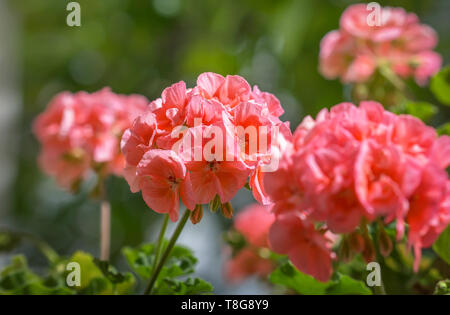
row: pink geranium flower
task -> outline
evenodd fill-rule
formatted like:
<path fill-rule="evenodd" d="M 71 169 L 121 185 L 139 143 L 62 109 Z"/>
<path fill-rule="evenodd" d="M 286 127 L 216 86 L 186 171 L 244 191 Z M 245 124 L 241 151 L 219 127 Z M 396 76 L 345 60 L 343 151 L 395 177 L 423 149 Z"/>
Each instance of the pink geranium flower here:
<path fill-rule="evenodd" d="M 239 149 L 230 133 L 229 126 L 221 123 L 215 125 L 191 128 L 185 136 L 184 140 L 190 139 L 187 147 L 183 146 L 181 150 L 187 169 L 190 170 L 194 197 L 199 204 L 209 203 L 218 195 L 222 204 L 231 200 L 234 196 L 245 184 L 250 174 L 250 170 L 246 164 L 240 159 L 239 153 Z M 217 134 L 216 131 L 221 131 L 221 135 Z M 218 139 L 217 143 L 214 139 Z"/>
<path fill-rule="evenodd" d="M 180 198 L 188 209 L 193 210 L 197 202 L 193 198 L 192 187 L 190 177 L 182 160 L 177 156 L 175 152 L 170 150 L 153 149 L 146 152 L 143 156 L 137 167 L 138 186 L 142 192 L 143 198 L 147 205 L 155 211 L 159 213 L 168 213 L 170 218 L 174 222 L 178 220 L 179 212 L 179 200 Z"/>
<path fill-rule="evenodd" d="M 83 92 L 73 94 L 66 92 L 57 95 L 50 103 L 47 109 L 35 119 L 33 129 L 42 146 L 42 150 L 39 159 L 41 165 L 45 172 L 55 177 L 59 184 L 66 188 L 71 188 L 85 176 L 89 170 L 93 169 L 105 176 L 111 173 L 122 175 L 125 162 L 119 148 L 120 139 L 125 129 L 129 127 L 138 114 L 145 109 L 147 102 L 144 96 L 134 95 L 129 96 L 113 94 L 110 89 L 106 88 L 100 91 L 90 94 Z"/>
<path fill-rule="evenodd" d="M 173 202 L 178 199 L 173 190 L 164 195 L 162 191 L 170 186 L 160 186 L 159 192 L 171 201 L 169 207 L 162 208 L 162 202 L 157 201 L 156 193 L 149 199 L 154 187 L 147 184 L 147 190 L 142 187 L 142 173 L 139 169 L 150 162 L 145 157 L 156 149 L 169 151 L 175 154 L 177 162 L 183 165 L 186 174 L 175 178 L 180 181 L 181 189 L 179 193 L 183 201 L 190 202 L 186 206 L 191 210 L 191 201 L 195 204 L 202 204 L 210 202 L 218 196 L 222 204 L 229 202 L 251 177 L 251 185 L 259 199 L 268 201 L 258 179 L 263 165 L 269 164 L 274 153 L 270 147 L 278 145 L 279 138 L 274 130 L 279 127 L 287 138 L 290 134 L 288 125 L 280 121 L 279 116 L 284 113 L 280 103 L 272 94 L 260 91 L 256 86 L 252 89 L 245 79 L 236 75 L 223 76 L 208 72 L 200 75 L 197 80 L 197 85 L 190 89 L 181 81 L 165 89 L 162 93 L 161 97 L 151 102 L 147 109 L 124 134 L 121 145 L 126 161 L 125 176 L 133 192 L 142 191 L 148 205 L 155 204 L 155 211 L 169 213 L 173 219 L 178 211 L 178 204 Z M 256 128 L 254 139 L 249 139 L 239 131 L 248 127 Z M 185 181 L 190 188 L 188 196 L 183 197 L 182 186 Z M 254 142 L 257 148 L 250 152 L 248 148 L 254 148 Z M 265 141 L 266 145 L 258 145 Z M 166 179 L 160 182 L 168 183 Z"/>
<path fill-rule="evenodd" d="M 438 137 L 435 130 L 412 116 L 394 114 L 384 110 L 381 104 L 374 102 L 362 102 L 359 107 L 346 102 L 319 113 L 315 120 L 308 116 L 294 133 L 291 146 L 286 149 L 276 172 L 264 174 L 262 181 L 266 192 L 273 203 L 272 210 L 277 216 L 271 236 L 274 240 L 293 238 L 296 230 L 292 228 L 292 235 L 282 229 L 301 224 L 309 227 L 311 222 L 321 222 L 333 233 L 351 233 L 363 222 L 371 222 L 380 217 L 387 223 L 395 220 L 399 239 L 403 237 L 406 222 L 409 226 L 408 241 L 414 248 L 416 256 L 415 268 L 418 268 L 421 247 L 429 247 L 450 221 L 448 213 L 448 175 L 445 169 L 449 166 L 450 138 L 446 136 Z M 300 256 L 300 249 L 293 244 L 282 247 L 284 241 L 272 243 L 274 250 Z M 317 270 L 310 270 L 305 267 L 306 262 L 293 255 L 292 261 L 301 270 L 317 274 Z M 290 219 L 298 223 L 289 223 Z"/>
<path fill-rule="evenodd" d="M 373 12 L 366 4 L 356 4 L 348 7 L 341 16 L 339 30 L 331 31 L 322 38 L 319 62 L 320 72 L 328 79 L 340 78 L 343 83 L 357 83 L 370 81 L 377 69 L 386 68 L 403 78 L 413 77 L 419 85 L 424 85 L 431 76 L 439 71 L 442 63 L 441 57 L 433 51 L 437 43 L 437 35 L 431 27 L 419 23 L 417 16 L 412 13 L 407 13 L 403 8 L 382 7 L 380 11 Z"/>

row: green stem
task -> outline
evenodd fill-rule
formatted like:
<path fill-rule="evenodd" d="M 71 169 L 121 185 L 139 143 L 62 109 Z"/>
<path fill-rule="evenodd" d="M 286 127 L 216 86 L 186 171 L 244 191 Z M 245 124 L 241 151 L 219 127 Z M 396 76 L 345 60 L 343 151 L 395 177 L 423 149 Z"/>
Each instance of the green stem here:
<path fill-rule="evenodd" d="M 167 213 L 164 218 L 164 220 L 158 239 L 157 244 L 155 248 L 155 258 L 152 270 L 155 271 L 157 264 L 159 260 L 159 257 L 161 253 L 161 250 L 164 239 L 165 232 L 168 224 L 169 219 L 169 215 Z"/>
<path fill-rule="evenodd" d="M 56 263 L 59 259 L 59 256 L 53 248 L 52 248 L 45 242 L 40 239 L 34 237 L 30 237 L 29 239 L 43 254 L 49 261 L 52 264 Z"/>
<path fill-rule="evenodd" d="M 380 286 L 374 286 L 373 290 L 376 296 L 377 295 L 385 295 L 387 294 L 385 288 L 383 279 L 383 275 L 381 272 L 385 268 L 387 268 L 386 264 L 383 257 L 380 252 L 379 245 L 380 240 L 379 242 L 378 233 L 377 235 L 378 230 L 384 228 L 382 220 L 378 217 L 376 221 L 377 223 L 377 227 L 372 229 L 372 236 L 373 240 L 376 240 L 375 245 L 376 243 L 375 249 L 376 253 L 377 261 L 383 268 L 380 270 L 381 275 L 381 281 Z M 374 225 L 371 226 L 374 227 Z M 367 225 L 366 228 L 367 230 Z"/>
<path fill-rule="evenodd" d="M 151 277 L 150 281 L 144 293 L 144 295 L 150 294 L 156 281 L 159 274 L 162 268 L 169 256 L 171 251 L 173 248 L 178 238 L 186 223 L 189 218 L 190 214 L 190 210 L 186 209 L 186 210 L 181 220 L 177 226 L 159 262 Z"/>
<path fill-rule="evenodd" d="M 381 285 L 379 286 L 374 286 L 374 293 L 377 295 L 386 295 L 386 291 L 385 290 L 383 281 L 381 281 Z"/>
<path fill-rule="evenodd" d="M 397 89 L 403 92 L 405 92 L 406 86 L 404 82 L 388 67 L 380 67 L 380 72 L 383 76 L 385 78 Z"/>

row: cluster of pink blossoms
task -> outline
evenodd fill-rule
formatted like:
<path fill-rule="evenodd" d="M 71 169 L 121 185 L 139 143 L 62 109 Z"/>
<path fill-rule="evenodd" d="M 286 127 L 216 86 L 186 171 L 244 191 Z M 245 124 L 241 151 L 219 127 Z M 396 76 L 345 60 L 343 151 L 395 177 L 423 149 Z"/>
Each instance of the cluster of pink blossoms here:
<path fill-rule="evenodd" d="M 93 169 L 105 176 L 111 173 L 118 175 L 122 175 L 125 162 L 120 150 L 120 139 L 125 129 L 129 127 L 135 118 L 144 111 L 148 103 L 145 97 L 138 95 L 127 96 L 114 94 L 110 89 L 106 88 L 91 94 L 84 92 L 73 94 L 66 92 L 58 94 L 50 103 L 47 109 L 36 118 L 33 128 L 36 135 L 42 146 L 39 162 L 45 172 L 55 177 L 58 183 L 64 188 L 71 189 Z"/>
<path fill-rule="evenodd" d="M 322 281 L 328 280 L 332 272 L 331 262 L 334 257 L 331 247 L 334 233 L 352 233 L 362 223 L 381 218 L 386 224 L 395 220 L 398 239 L 402 238 L 407 224 L 409 244 L 413 246 L 416 258 L 414 269 L 418 269 L 422 248 L 430 246 L 450 222 L 450 183 L 446 169 L 450 163 L 450 136 L 438 137 L 434 129 L 427 126 L 418 119 L 408 115 L 396 115 L 385 110 L 378 102 L 362 102 L 358 108 L 349 102 L 334 106 L 329 112 L 326 108 L 320 112 L 315 120 L 307 116 L 299 126 L 284 151 L 284 155 L 276 172 L 264 174 L 263 180 L 265 191 L 274 203 L 272 209 L 277 218 L 270 231 L 269 240 L 272 249 L 278 253 L 287 254 L 295 266 Z"/>
<path fill-rule="evenodd" d="M 133 192 L 141 191 L 146 204 L 155 211 L 161 213 L 168 213 L 172 222 L 179 218 L 179 202 L 180 198 L 189 210 L 194 210 L 196 206 L 214 201 L 218 197 L 222 205 L 228 203 L 248 181 L 257 200 L 263 201 L 265 196 L 260 185 L 261 168 L 270 162 L 271 148 L 277 141 L 278 134 L 290 134 L 288 126 L 277 118 L 284 112 L 277 98 L 271 94 L 260 91 L 256 86 L 252 89 L 245 79 L 239 76 L 231 75 L 225 77 L 214 73 L 203 73 L 198 77 L 196 86 L 188 90 L 183 80 L 163 90 L 161 97 L 151 102 L 146 111 L 136 119 L 131 127 L 125 131 L 121 144 L 122 151 L 126 160 L 125 177 Z M 248 126 L 254 133 L 240 132 Z"/>
<path fill-rule="evenodd" d="M 408 13 L 402 8 L 383 7 L 378 11 L 373 11 L 365 4 L 356 4 L 347 8 L 341 17 L 339 30 L 330 31 L 322 40 L 320 54 L 320 71 L 327 78 L 333 79 L 338 77 L 345 83 L 365 82 L 372 77 L 376 69 L 380 67 L 386 67 L 402 78 L 414 77 L 417 83 L 422 85 L 426 83 L 427 79 L 440 69 L 442 61 L 440 55 L 431 50 L 437 45 L 437 36 L 434 30 L 426 25 L 420 24 L 417 16 L 413 13 Z"/>
<path fill-rule="evenodd" d="M 268 236 L 269 230 L 276 217 L 264 206 L 257 204 L 253 204 L 243 209 L 236 217 L 234 223 L 235 230 L 241 234 L 245 239 L 246 243 L 244 248 L 240 249 L 238 253 L 228 261 L 225 266 L 225 272 L 227 279 L 233 282 L 239 282 L 250 276 L 255 275 L 265 278 L 275 267 L 274 263 L 268 257 L 263 255 L 267 250 L 269 246 L 268 241 Z"/>

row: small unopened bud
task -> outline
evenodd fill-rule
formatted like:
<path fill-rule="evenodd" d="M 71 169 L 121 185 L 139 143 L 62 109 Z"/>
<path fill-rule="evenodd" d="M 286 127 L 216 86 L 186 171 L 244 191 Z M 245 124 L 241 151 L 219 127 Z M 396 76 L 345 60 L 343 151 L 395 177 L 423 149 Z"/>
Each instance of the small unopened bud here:
<path fill-rule="evenodd" d="M 362 235 L 358 232 L 356 231 L 352 233 L 351 233 L 348 238 L 350 248 L 353 252 L 357 253 L 361 253 L 364 249 L 364 239 Z"/>
<path fill-rule="evenodd" d="M 221 210 L 222 214 L 224 217 L 229 219 L 232 218 L 233 214 L 233 209 L 230 203 L 228 202 L 225 203 L 221 205 Z"/>
<path fill-rule="evenodd" d="M 375 248 L 371 239 L 367 236 L 365 236 L 364 239 L 364 250 L 362 251 L 362 255 L 364 258 L 366 262 L 370 262 L 375 261 L 376 254 L 375 249 Z"/>
<path fill-rule="evenodd" d="M 381 225 L 379 225 L 378 232 L 378 240 L 380 253 L 385 257 L 389 256 L 392 251 L 393 247 L 392 241 L 389 236 Z"/>
<path fill-rule="evenodd" d="M 190 218 L 191 222 L 194 224 L 196 224 L 200 222 L 203 216 L 203 206 L 200 204 L 198 204 L 191 213 Z"/>
<path fill-rule="evenodd" d="M 217 194 L 214 199 L 209 203 L 209 205 L 211 212 L 215 213 L 218 209 L 221 204 L 220 198 Z"/>

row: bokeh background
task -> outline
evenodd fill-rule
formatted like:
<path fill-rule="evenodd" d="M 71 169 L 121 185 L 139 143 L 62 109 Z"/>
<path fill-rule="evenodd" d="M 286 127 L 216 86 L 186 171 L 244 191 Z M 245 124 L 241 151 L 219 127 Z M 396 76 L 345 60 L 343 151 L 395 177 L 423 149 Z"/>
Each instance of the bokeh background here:
<path fill-rule="evenodd" d="M 200 73 L 207 71 L 244 76 L 250 83 L 275 94 L 281 101 L 286 112 L 282 118 L 290 121 L 293 129 L 307 113 L 314 115 L 321 109 L 345 100 L 347 94 L 339 81 L 327 81 L 317 72 L 320 39 L 329 31 L 338 28 L 339 18 L 344 9 L 356 1 L 340 0 L 226 0 L 78 0 L 81 7 L 81 27 L 69 27 L 66 23 L 68 0 L 0 0 L 0 226 L 35 234 L 47 241 L 61 254 L 69 255 L 79 248 L 98 256 L 99 204 L 89 199 L 87 193 L 72 195 L 59 189 L 54 182 L 40 171 L 36 163 L 39 147 L 31 132 L 32 121 L 56 93 L 64 90 L 92 92 L 109 85 L 116 93 L 140 93 L 151 99 L 157 98 L 165 87 L 182 79 L 191 87 Z M 126 268 L 120 250 L 125 245 L 133 246 L 156 238 L 161 218 L 145 206 L 139 194 L 131 194 L 125 180 L 111 177 L 107 184 L 108 196 L 112 203 L 112 259 L 117 266 Z M 199 226 L 189 225 L 182 235 L 180 242 L 191 247 L 199 258 L 198 275 L 213 283 L 218 294 L 259 294 L 269 291 L 254 279 L 240 285 L 230 285 L 223 278 L 222 271 L 224 246 L 221 235 L 232 223 L 220 216 L 208 213 Z M 396 1 L 378 1 L 382 5 L 401 6 L 418 14 L 422 22 L 431 25 L 440 36 L 437 51 L 443 56 L 444 64 L 450 64 L 450 0 L 400 0 Z M 15 251 L 25 253 L 32 268 L 38 271 L 45 267 L 46 261 L 33 247 L 24 244 Z M 248 191 L 243 191 L 232 201 L 236 211 L 253 201 Z M 450 119 L 449 109 L 440 106 L 440 114 L 430 122 L 436 126 Z M 418 99 L 439 104 L 427 90 L 416 87 L 414 91 Z M 0 268 L 6 264 L 13 253 L 0 254 Z"/>

